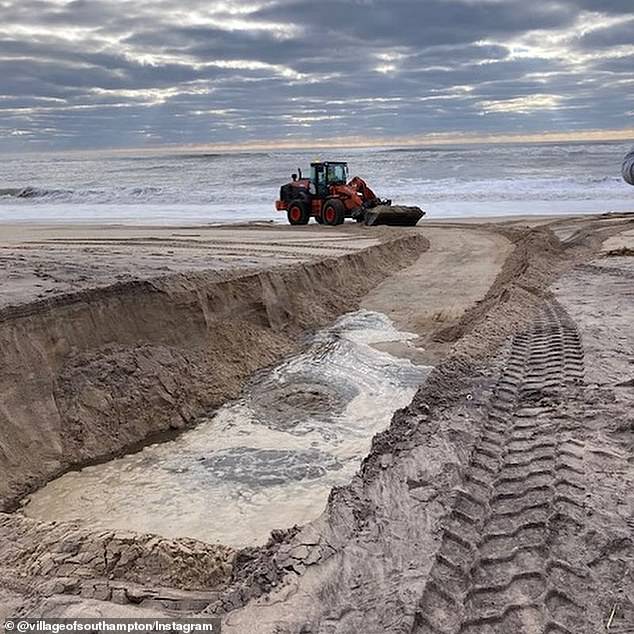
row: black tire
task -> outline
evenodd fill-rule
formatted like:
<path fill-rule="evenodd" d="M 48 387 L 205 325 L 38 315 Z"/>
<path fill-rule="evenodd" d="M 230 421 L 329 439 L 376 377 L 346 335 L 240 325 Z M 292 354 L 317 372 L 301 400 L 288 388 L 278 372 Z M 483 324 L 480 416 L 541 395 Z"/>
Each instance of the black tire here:
<path fill-rule="evenodd" d="M 287 216 L 288 222 L 292 225 L 305 225 L 309 222 L 310 216 L 307 202 L 300 199 L 297 199 L 290 202 L 287 211 Z"/>
<path fill-rule="evenodd" d="M 322 217 L 325 224 L 330 225 L 339 225 L 343 223 L 345 218 L 345 207 L 342 201 L 336 198 L 331 198 L 325 200 L 322 210 Z"/>
<path fill-rule="evenodd" d="M 324 224 L 324 221 L 320 213 L 315 215 L 315 219 L 317 223 L 321 225 Z"/>

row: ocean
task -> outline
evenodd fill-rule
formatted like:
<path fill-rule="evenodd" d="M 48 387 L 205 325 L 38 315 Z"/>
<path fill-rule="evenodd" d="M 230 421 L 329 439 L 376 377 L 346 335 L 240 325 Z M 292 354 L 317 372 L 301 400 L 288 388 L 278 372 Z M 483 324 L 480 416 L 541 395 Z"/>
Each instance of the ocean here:
<path fill-rule="evenodd" d="M 376 149 L 269 151 L 222 153 L 186 152 L 100 153 L 6 156 L 0 167 L 0 221 L 177 223 L 190 222 L 219 223 L 270 220 L 285 221 L 285 216 L 273 208 L 280 187 L 299 166 L 306 171 L 312 160 L 348 160 L 351 175 L 361 175 L 381 198 L 391 198 L 395 203 L 421 206 L 430 218 L 493 216 L 511 214 L 574 213 L 634 210 L 634 188 L 621 181 L 621 163 L 632 142 L 595 142 L 591 143 L 505 144 Z"/>

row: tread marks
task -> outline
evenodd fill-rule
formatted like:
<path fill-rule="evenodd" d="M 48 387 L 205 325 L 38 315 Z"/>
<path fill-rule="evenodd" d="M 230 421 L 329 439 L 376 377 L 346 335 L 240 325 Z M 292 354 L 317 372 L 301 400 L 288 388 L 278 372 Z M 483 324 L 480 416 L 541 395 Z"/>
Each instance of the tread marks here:
<path fill-rule="evenodd" d="M 490 513 L 488 502 L 494 492 L 495 480 L 503 460 L 511 413 L 516 404 L 524 372 L 525 359 L 529 349 L 520 337 L 512 343 L 511 358 L 516 362 L 510 371 L 503 373 L 496 386 L 494 403 L 487 422 L 483 427 L 481 434 L 472 451 L 468 469 L 464 479 L 467 485 L 455 489 L 455 505 L 446 519 L 441 543 L 424 592 L 415 614 L 413 631 L 422 634 L 452 634 L 459 631 L 464 615 L 469 590 L 472 586 L 472 565 L 478 557 L 477 548 L 484 522 Z M 477 533 L 473 542 L 464 536 L 474 536 L 474 527 Z"/>
<path fill-rule="evenodd" d="M 576 601 L 574 588 L 587 583 L 587 575 L 553 553 L 551 536 L 559 521 L 581 523 L 578 518 L 583 510 L 583 445 L 568 433 L 564 436 L 556 407 L 566 391 L 583 381 L 583 353 L 579 335 L 569 317 L 559 306 L 548 303 L 530 330 L 514 337 L 508 362 L 498 382 L 490 407 L 489 419 L 473 449 L 465 478 L 469 491 L 457 488 L 455 508 L 449 514 L 429 582 L 418 605 L 412 632 L 418 634 L 489 634 L 513 631 L 518 633 L 586 633 L 585 607 Z M 566 431 L 575 430 L 568 420 Z"/>

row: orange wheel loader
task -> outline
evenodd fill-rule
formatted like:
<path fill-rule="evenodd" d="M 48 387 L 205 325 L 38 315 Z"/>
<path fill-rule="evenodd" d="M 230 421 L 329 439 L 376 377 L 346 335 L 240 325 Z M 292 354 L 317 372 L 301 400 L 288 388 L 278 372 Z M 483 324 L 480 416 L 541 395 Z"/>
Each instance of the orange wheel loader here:
<path fill-rule="evenodd" d="M 348 181 L 348 166 L 346 162 L 311 162 L 309 177 L 303 177 L 301 170 L 291 176 L 291 181 L 281 187 L 279 200 L 275 203 L 277 211 L 286 211 L 288 222 L 292 225 L 306 225 L 313 217 L 318 224 L 339 225 L 348 217 L 368 225 L 414 226 L 426 213 L 417 207 L 392 206 L 392 201 L 379 199 L 362 178 L 355 177 Z"/>

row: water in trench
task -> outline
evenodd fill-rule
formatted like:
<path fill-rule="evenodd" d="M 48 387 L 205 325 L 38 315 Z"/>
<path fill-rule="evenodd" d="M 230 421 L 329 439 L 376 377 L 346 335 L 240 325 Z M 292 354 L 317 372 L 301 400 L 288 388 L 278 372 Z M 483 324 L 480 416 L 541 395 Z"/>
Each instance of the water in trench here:
<path fill-rule="evenodd" d="M 413 340 L 416 336 L 398 331 L 386 316 L 372 311 L 360 311 L 343 316 L 331 327 L 316 334 L 307 350 L 253 377 L 238 400 L 230 402 L 173 441 L 148 446 L 137 453 L 61 476 L 33 494 L 23 511 L 29 516 L 47 520 L 80 520 L 96 527 L 121 528 L 173 537 L 189 537 L 236 546 L 264 544 L 271 530 L 308 522 L 322 513 L 331 487 L 349 482 L 369 449 L 372 436 L 387 427 L 394 411 L 408 404 L 430 370 L 373 348 L 372 343 Z"/>

